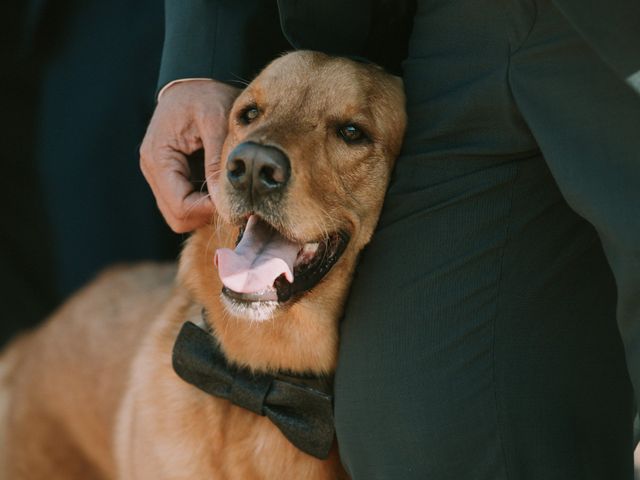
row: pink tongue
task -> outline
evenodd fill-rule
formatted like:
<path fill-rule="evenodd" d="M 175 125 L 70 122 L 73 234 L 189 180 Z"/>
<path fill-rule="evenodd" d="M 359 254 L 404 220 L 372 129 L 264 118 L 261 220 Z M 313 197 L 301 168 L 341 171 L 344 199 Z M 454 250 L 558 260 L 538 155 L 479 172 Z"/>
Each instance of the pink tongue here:
<path fill-rule="evenodd" d="M 289 282 L 293 282 L 293 266 L 301 246 L 286 239 L 266 223 L 260 220 L 253 214 L 249 219 L 242 238 L 235 250 L 225 249 L 217 249 L 215 257 L 215 261 L 222 283 L 229 289 L 239 293 L 254 293 L 272 288 L 275 280 L 283 273 Z"/>

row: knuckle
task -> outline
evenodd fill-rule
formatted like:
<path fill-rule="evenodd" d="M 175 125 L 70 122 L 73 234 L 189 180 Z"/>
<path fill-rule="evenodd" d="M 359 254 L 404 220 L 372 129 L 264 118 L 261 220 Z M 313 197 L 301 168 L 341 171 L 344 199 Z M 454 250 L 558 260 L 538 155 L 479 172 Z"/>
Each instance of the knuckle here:
<path fill-rule="evenodd" d="M 139 149 L 140 162 L 142 166 L 143 165 L 149 162 L 152 156 L 151 148 L 146 141 L 143 141 L 143 142 Z"/>
<path fill-rule="evenodd" d="M 184 222 L 174 218 L 170 218 L 172 219 L 167 219 L 167 222 L 170 228 L 176 233 L 185 233 L 189 231 L 188 225 Z"/>
<path fill-rule="evenodd" d="M 189 216 L 182 208 L 178 208 L 174 213 L 174 220 L 177 224 L 182 225 L 186 224 Z"/>
<path fill-rule="evenodd" d="M 170 229 L 176 233 L 184 233 L 186 232 L 184 224 L 178 217 L 171 212 L 164 210 L 159 204 L 159 208 L 166 222 Z"/>

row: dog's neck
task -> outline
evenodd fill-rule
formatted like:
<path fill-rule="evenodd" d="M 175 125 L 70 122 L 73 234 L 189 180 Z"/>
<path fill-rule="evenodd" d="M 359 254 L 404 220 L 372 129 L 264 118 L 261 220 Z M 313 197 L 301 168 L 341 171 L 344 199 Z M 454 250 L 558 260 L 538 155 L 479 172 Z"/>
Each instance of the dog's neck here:
<path fill-rule="evenodd" d="M 301 304 L 291 307 L 287 312 L 272 319 L 259 322 L 251 322 L 244 319 L 231 317 L 217 301 L 207 309 L 208 313 L 206 322 L 220 342 L 222 349 L 229 360 L 257 371 L 286 371 L 294 373 L 310 373 L 322 375 L 334 372 L 337 353 L 338 325 L 337 317 L 328 318 Z"/>
<path fill-rule="evenodd" d="M 280 378 L 295 380 L 311 385 L 320 390 L 324 390 L 331 384 L 332 376 L 331 372 L 322 372 L 312 371 L 311 369 L 305 370 L 298 368 L 294 368 L 262 369 L 251 368 L 251 366 L 240 363 L 236 361 L 232 361 L 226 354 L 223 346 L 219 339 L 213 326 L 206 309 L 203 307 L 199 316 L 195 315 L 190 315 L 187 320 L 209 334 L 218 346 L 222 354 L 230 364 L 235 364 L 236 367 L 242 369 L 249 369 L 255 373 L 275 375 Z"/>

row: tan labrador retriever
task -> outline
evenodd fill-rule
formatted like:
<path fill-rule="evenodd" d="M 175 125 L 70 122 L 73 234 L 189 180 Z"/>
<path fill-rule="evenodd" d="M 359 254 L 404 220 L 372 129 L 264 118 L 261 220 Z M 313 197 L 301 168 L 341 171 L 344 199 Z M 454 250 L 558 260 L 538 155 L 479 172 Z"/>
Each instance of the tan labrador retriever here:
<path fill-rule="evenodd" d="M 220 172 L 207 182 L 220 217 L 188 239 L 177 270 L 173 266 L 152 264 L 109 270 L 75 296 L 38 330 L 17 340 L 3 356 L 1 364 L 3 420 L 0 451 L 2 479 L 139 479 L 288 479 L 303 480 L 344 478 L 331 428 L 330 378 L 337 362 L 338 324 L 358 255 L 374 232 L 393 163 L 400 148 L 405 125 L 404 98 L 400 80 L 371 65 L 311 52 L 295 52 L 273 61 L 238 97 L 231 112 Z M 216 349 L 220 357 L 214 379 L 207 373 L 215 362 L 208 360 Z"/>

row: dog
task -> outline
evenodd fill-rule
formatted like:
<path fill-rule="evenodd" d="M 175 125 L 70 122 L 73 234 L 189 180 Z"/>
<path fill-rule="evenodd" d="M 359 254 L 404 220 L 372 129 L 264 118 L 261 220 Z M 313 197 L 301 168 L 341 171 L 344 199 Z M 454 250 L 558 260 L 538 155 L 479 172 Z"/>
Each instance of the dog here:
<path fill-rule="evenodd" d="M 74 296 L 40 328 L 17 339 L 3 355 L 0 363 L 1 479 L 137 479 L 346 479 L 338 455 L 331 423 L 331 377 L 336 365 L 339 321 L 357 259 L 374 232 L 394 162 L 400 150 L 406 122 L 402 81 L 372 64 L 300 50 L 283 56 L 269 64 L 237 98 L 231 110 L 219 170 L 205 182 L 218 212 L 213 222 L 191 234 L 177 266 L 152 264 L 111 268 Z M 206 372 L 215 353 L 222 377 L 231 379 L 227 386 L 212 381 Z M 289 396 L 301 405 L 299 417 L 281 419 L 292 411 Z M 281 395 L 286 405 L 278 410 L 278 402 Z"/>

